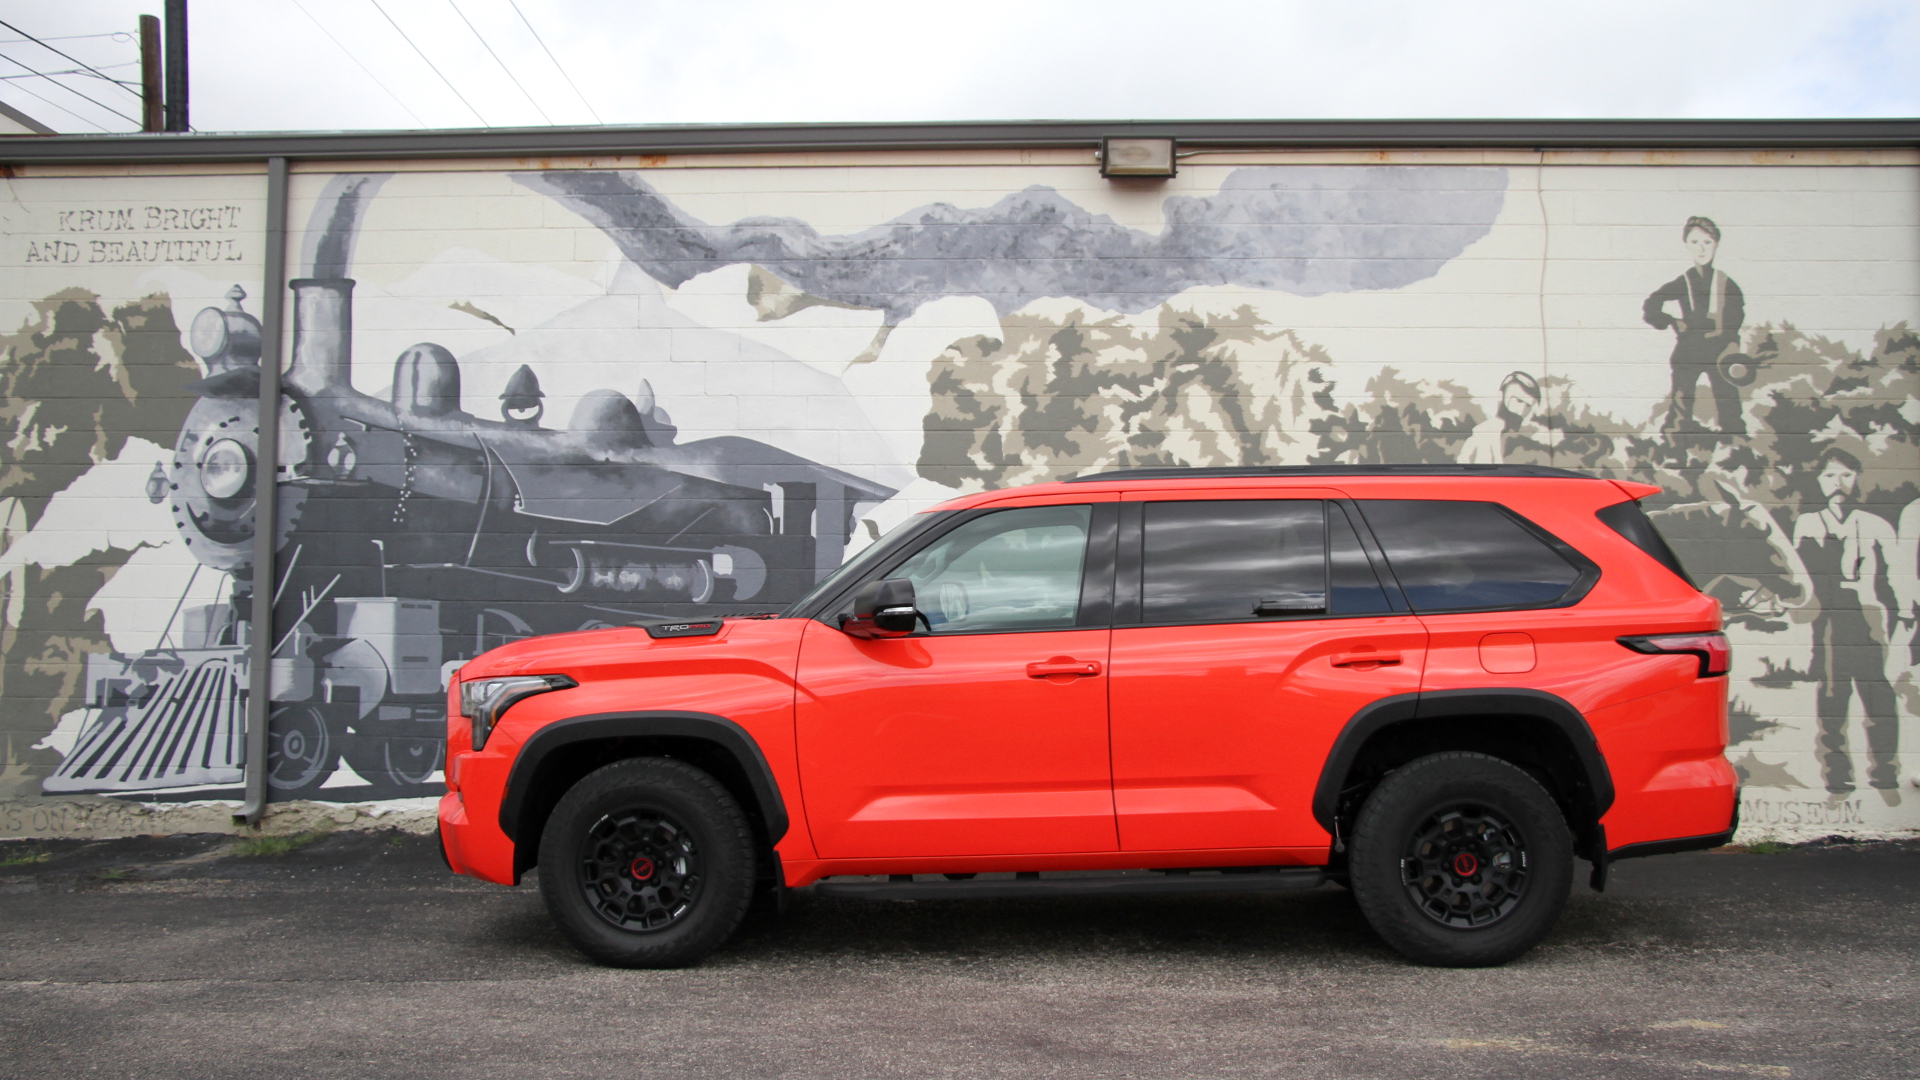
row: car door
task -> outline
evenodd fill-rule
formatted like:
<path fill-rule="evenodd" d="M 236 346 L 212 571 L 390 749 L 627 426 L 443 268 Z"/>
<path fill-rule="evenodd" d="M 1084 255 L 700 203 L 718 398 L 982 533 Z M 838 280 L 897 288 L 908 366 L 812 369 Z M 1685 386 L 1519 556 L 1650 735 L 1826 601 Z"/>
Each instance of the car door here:
<path fill-rule="evenodd" d="M 970 513 L 868 575 L 911 580 L 926 625 L 912 636 L 866 641 L 836 629 L 845 601 L 805 629 L 799 657 L 796 720 L 803 795 L 815 845 L 824 858 L 846 858 L 1116 851 L 1107 716 L 1114 495 L 1019 503 Z"/>
<path fill-rule="evenodd" d="M 1123 851 L 1323 847 L 1330 838 L 1311 813 L 1312 793 L 1333 742 L 1348 719 L 1373 700 L 1418 691 L 1427 633 L 1389 582 L 1377 549 L 1339 491 L 1294 489 L 1283 493 L 1228 490 L 1130 494 L 1122 504 L 1112 650 L 1112 731 L 1116 814 Z"/>

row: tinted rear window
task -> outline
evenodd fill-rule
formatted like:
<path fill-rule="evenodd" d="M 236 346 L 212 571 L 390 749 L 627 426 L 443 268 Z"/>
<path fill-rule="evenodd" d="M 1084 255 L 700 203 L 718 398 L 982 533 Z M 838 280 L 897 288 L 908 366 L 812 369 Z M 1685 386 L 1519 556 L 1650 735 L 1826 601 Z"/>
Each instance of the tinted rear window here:
<path fill-rule="evenodd" d="M 1629 501 L 1601 509 L 1596 515 L 1600 520 L 1696 589 L 1697 585 L 1686 571 L 1677 556 L 1637 501 Z"/>
<path fill-rule="evenodd" d="M 1326 591 L 1326 555 L 1323 504 L 1317 500 L 1161 501 L 1143 507 L 1143 621 L 1151 623 L 1224 622 L 1255 619 L 1255 607 L 1263 601 L 1324 610 Z"/>
<path fill-rule="evenodd" d="M 1583 572 L 1546 542 L 1495 503 L 1428 500 L 1366 500 L 1358 503 L 1410 605 L 1419 613 L 1552 605 L 1563 598 L 1580 579 Z"/>

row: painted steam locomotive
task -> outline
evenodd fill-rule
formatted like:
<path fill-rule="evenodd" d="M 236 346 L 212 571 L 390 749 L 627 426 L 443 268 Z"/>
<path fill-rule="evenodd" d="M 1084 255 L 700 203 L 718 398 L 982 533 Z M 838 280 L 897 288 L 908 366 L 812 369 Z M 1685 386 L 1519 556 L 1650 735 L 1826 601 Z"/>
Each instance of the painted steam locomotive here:
<path fill-rule="evenodd" d="M 88 667 L 88 722 L 44 792 L 137 791 L 240 783 L 244 744 L 252 588 L 274 589 L 269 783 L 278 797 L 388 797 L 422 794 L 443 762 L 446 678 L 462 661 L 497 645 L 535 634 L 620 624 L 644 617 L 764 611 L 789 602 L 840 561 L 860 504 L 882 503 L 893 490 L 753 440 L 724 436 L 684 444 L 644 381 L 636 398 L 601 389 L 582 397 L 566 429 L 543 428 L 544 399 L 535 372 L 523 365 L 506 386 L 497 422 L 463 411 L 460 364 L 446 348 L 425 342 L 400 353 L 387 401 L 351 387 L 352 279 L 295 280 L 293 346 L 279 407 L 277 574 L 262 581 L 252 564 L 258 428 L 260 324 L 242 309 L 237 285 L 226 307 L 200 311 L 187 336 L 208 370 L 167 466 L 156 466 L 148 497 L 170 502 L 177 528 L 202 567 L 229 574 L 230 600 L 177 609 L 157 648 L 135 657 L 94 655 Z M 342 760 L 374 789 L 328 784 Z"/>

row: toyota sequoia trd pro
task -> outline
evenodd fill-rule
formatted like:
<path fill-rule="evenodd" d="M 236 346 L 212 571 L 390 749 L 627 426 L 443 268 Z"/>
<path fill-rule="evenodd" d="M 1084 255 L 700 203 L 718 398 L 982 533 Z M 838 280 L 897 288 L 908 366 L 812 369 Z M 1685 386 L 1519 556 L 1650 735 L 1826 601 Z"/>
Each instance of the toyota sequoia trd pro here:
<path fill-rule="evenodd" d="M 791 887 L 850 898 L 935 898 L 1283 890 L 1346 883 L 1375 931 L 1411 960 L 1436 965 L 1498 965 L 1540 942 L 1565 906 L 1579 856 L 1601 889 L 1611 860 L 1725 844 L 1737 823 L 1736 774 L 1725 759 L 1728 652 L 1716 601 L 1698 591 L 1637 502 L 1661 489 L 1548 468 L 1446 466 L 1127 470 L 955 499 L 894 528 L 782 613 L 596 630 L 519 640 L 467 662 L 450 686 L 448 790 L 438 810 L 444 852 L 453 871 L 507 885 L 534 866 L 553 920 L 581 951 L 605 964 L 656 968 L 690 963 L 725 941 L 758 895 L 780 901 Z"/>

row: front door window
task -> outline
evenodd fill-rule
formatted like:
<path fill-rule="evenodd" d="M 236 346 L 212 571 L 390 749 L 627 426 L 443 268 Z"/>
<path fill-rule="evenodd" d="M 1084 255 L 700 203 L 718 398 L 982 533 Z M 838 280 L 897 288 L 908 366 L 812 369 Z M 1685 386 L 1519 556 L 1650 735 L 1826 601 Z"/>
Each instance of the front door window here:
<path fill-rule="evenodd" d="M 1109 754 L 1106 669 L 1110 629 L 1083 624 L 1081 612 L 1093 515 L 1114 509 L 1083 504 L 1018 507 L 987 513 L 954 527 L 880 576 L 909 580 L 929 627 L 909 637 L 868 640 L 842 634 L 835 612 L 805 628 L 798 669 L 797 738 L 807 816 L 816 848 L 825 859 L 1031 854 L 1117 850 Z"/>
<path fill-rule="evenodd" d="M 886 576 L 913 581 L 917 605 L 926 616 L 931 634 L 947 634 L 1072 628 L 1077 616 L 1092 507 L 1083 504 L 1013 509 L 976 518 L 947 533 Z"/>

